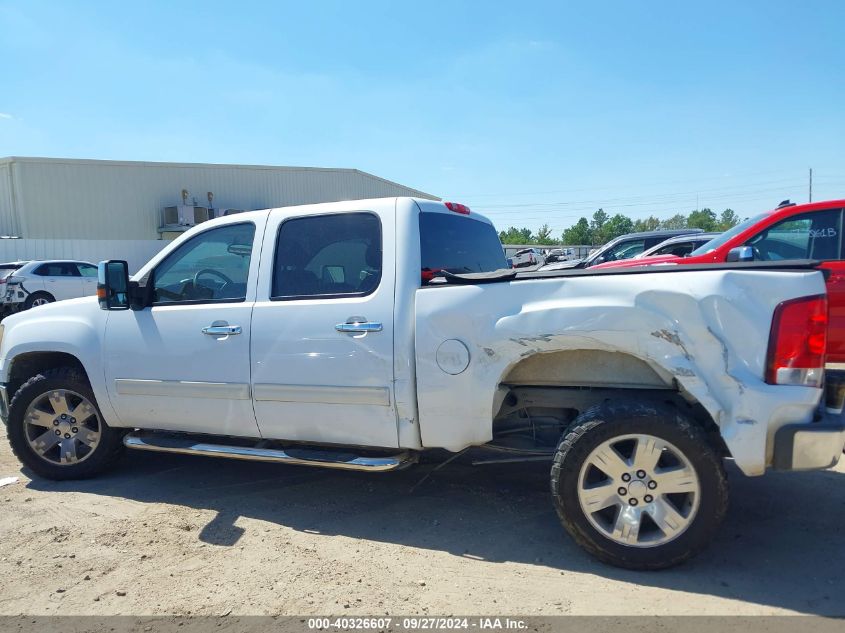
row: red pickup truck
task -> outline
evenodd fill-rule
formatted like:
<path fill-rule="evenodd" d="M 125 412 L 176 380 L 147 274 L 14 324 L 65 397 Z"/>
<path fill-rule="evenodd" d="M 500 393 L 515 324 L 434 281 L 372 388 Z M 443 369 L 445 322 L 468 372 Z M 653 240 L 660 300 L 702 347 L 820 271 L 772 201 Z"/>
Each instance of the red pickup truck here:
<path fill-rule="evenodd" d="M 797 205 L 785 200 L 776 208 L 748 219 L 703 245 L 686 257 L 668 255 L 606 263 L 594 268 L 601 268 L 683 264 L 697 264 L 742 261 L 776 261 L 798 259 L 811 259 L 823 261 L 822 267 L 830 271 L 827 281 L 829 308 L 829 322 L 827 368 L 831 370 L 845 370 L 845 264 L 843 236 L 843 213 L 845 209 L 845 199 Z"/>

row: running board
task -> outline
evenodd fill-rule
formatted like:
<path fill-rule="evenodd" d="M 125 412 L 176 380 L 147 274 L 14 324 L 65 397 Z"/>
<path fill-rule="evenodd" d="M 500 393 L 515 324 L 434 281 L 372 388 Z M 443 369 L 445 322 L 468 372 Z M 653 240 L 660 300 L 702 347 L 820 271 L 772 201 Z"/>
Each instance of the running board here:
<path fill-rule="evenodd" d="M 317 448 L 264 448 L 257 446 L 237 446 L 212 443 L 195 439 L 189 436 L 147 432 L 143 433 L 133 432 L 124 436 L 123 443 L 128 448 L 148 451 L 222 457 L 252 461 L 273 462 L 286 464 L 311 466 L 336 469 L 373 472 L 384 472 L 402 469 L 416 462 L 416 455 L 407 451 L 392 455 L 378 456 L 362 456 L 347 452 Z"/>

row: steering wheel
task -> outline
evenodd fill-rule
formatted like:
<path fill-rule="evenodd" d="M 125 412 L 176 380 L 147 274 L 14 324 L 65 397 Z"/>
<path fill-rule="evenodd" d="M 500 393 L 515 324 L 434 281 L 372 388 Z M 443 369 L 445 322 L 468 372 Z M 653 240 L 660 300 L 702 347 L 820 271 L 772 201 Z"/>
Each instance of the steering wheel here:
<path fill-rule="evenodd" d="M 195 274 L 193 278 L 193 285 L 195 289 L 199 286 L 198 279 L 204 274 L 215 276 L 223 281 L 223 285 L 217 290 L 221 291 L 228 285 L 234 283 L 233 280 L 223 273 L 213 269 L 202 269 Z"/>

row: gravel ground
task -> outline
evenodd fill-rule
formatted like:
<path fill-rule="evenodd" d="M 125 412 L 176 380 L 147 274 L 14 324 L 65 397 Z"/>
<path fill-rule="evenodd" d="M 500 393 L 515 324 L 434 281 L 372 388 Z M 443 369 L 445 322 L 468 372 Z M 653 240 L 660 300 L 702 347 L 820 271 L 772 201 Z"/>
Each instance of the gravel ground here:
<path fill-rule="evenodd" d="M 115 470 L 95 480 L 60 483 L 28 478 L 11 454 L 5 438 L 0 438 L 0 478 L 17 475 L 19 482 L 0 487 L 0 576 L 0 615 L 309 614 L 519 614 L 524 615 L 731 614 L 845 614 L 842 572 L 845 567 L 845 469 L 747 479 L 731 468 L 733 504 L 724 528 L 709 550 L 687 565 L 658 574 L 623 571 L 594 562 L 570 541 L 559 524 L 547 492 L 548 466 L 536 463 L 472 467 L 467 460 L 451 463 L 419 483 L 434 468 L 431 462 L 397 474 L 365 474 L 161 454 L 129 452 Z"/>

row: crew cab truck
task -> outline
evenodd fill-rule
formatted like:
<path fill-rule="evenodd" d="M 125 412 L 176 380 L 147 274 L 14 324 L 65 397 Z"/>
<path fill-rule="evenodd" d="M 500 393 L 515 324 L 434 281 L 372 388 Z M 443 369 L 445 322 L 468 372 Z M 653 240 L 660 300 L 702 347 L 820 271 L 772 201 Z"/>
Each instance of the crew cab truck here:
<path fill-rule="evenodd" d="M 0 388 L 11 447 L 24 465 L 37 475 L 54 479 L 89 478 L 113 463 L 123 447 L 378 472 L 410 466 L 424 449 L 464 450 L 478 445 L 501 452 L 507 459 L 548 457 L 551 493 L 564 527 L 580 545 L 606 563 L 637 569 L 667 568 L 692 556 L 708 543 L 727 510 L 728 490 L 722 459 L 730 456 L 746 475 L 762 475 L 768 467 L 799 470 L 834 466 L 845 443 L 842 419 L 821 409 L 827 309 L 823 275 L 809 262 L 722 265 L 628 272 L 571 271 L 520 275 L 505 269 L 504 254 L 492 223 L 462 205 L 401 198 L 353 201 L 259 211 L 209 221 L 188 231 L 129 279 L 125 262 L 100 263 L 98 296 L 52 304 L 5 319 L 0 347 Z"/>

